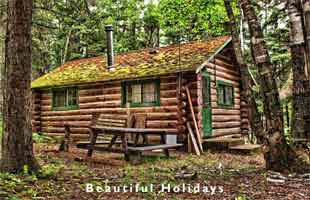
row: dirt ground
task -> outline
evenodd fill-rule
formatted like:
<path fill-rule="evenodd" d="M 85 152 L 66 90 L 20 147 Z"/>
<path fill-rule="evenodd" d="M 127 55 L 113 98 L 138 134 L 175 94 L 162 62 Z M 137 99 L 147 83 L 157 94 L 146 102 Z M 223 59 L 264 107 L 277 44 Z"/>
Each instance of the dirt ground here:
<path fill-rule="evenodd" d="M 171 158 L 164 158 L 162 154 L 145 156 L 142 165 L 132 165 L 123 160 L 123 155 L 107 153 L 95 153 L 91 160 L 85 161 L 86 150 L 72 149 L 70 153 L 57 152 L 57 146 L 48 144 L 38 144 L 36 148 L 36 155 L 42 167 L 41 173 L 30 175 L 16 175 L 0 174 L 0 200 L 5 199 L 15 200 L 20 199 L 80 200 L 103 199 L 111 200 L 126 199 L 138 200 L 143 199 L 167 199 L 171 200 L 192 199 L 208 199 L 213 200 L 227 199 L 248 200 L 252 199 L 281 200 L 289 199 L 294 200 L 305 200 L 310 199 L 310 180 L 296 177 L 289 177 L 282 183 L 275 183 L 267 181 L 267 173 L 264 168 L 263 156 L 259 154 L 251 155 L 238 155 L 225 152 L 205 152 L 201 157 L 173 151 Z M 113 186 L 132 188 L 133 192 L 123 192 L 121 187 L 119 192 L 113 190 Z M 108 187 L 113 191 L 109 193 Z M 106 191 L 99 190 L 104 188 Z"/>

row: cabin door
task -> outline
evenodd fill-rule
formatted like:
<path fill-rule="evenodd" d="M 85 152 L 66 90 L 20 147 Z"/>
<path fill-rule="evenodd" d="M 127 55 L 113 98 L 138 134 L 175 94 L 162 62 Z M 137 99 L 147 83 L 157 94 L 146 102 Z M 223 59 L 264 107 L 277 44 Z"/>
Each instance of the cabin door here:
<path fill-rule="evenodd" d="M 212 135 L 212 119 L 211 100 L 211 82 L 210 75 L 206 72 L 205 71 L 202 75 L 202 98 L 203 98 L 202 118 L 203 127 L 204 137 L 207 137 Z"/>

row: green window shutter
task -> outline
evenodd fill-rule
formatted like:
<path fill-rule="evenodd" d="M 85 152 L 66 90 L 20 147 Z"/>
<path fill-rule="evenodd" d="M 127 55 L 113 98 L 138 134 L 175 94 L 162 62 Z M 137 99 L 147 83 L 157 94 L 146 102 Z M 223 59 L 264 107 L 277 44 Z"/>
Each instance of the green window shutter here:
<path fill-rule="evenodd" d="M 203 91 L 203 104 L 207 106 L 210 106 L 211 104 L 211 96 L 210 91 L 212 90 L 208 87 L 210 87 L 210 76 L 206 74 L 204 74 L 203 77 L 202 81 L 203 87 L 204 88 Z"/>
<path fill-rule="evenodd" d="M 211 112 L 212 112 L 210 107 L 208 108 L 202 109 L 202 120 L 203 126 L 204 136 L 210 136 L 212 133 L 212 116 Z"/>

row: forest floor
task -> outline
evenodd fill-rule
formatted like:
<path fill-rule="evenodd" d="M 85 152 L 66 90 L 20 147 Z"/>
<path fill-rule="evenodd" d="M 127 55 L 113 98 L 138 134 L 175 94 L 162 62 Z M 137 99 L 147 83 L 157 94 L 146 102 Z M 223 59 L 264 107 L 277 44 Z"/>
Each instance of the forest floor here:
<path fill-rule="evenodd" d="M 192 199 L 213 199 L 217 200 L 224 199 L 235 199 L 239 200 L 262 199 L 283 200 L 287 199 L 298 200 L 310 199 L 310 181 L 294 178 L 288 179 L 283 183 L 267 182 L 267 173 L 264 169 L 264 162 L 261 154 L 249 155 L 238 155 L 225 152 L 206 152 L 201 156 L 195 156 L 184 153 L 173 152 L 171 158 L 154 155 L 146 155 L 141 165 L 132 165 L 124 161 L 123 156 L 118 154 L 104 153 L 95 153 L 90 161 L 82 161 L 86 154 L 86 150 L 71 149 L 70 153 L 57 152 L 58 146 L 51 144 L 35 144 L 36 156 L 42 167 L 40 173 L 29 175 L 25 174 L 15 175 L 0 173 L 0 200 L 5 199 L 15 200 L 26 199 L 76 200 L 109 199 L 109 200 L 128 199 L 136 200 L 143 199 L 167 199 L 171 200 Z M 142 187 L 137 191 L 123 193 L 103 191 L 86 192 L 87 184 L 106 189 L 107 185 L 113 190 L 113 186 L 133 186 L 134 191 L 137 183 L 141 186 L 148 186 L 148 192 Z M 194 193 L 190 193 L 187 185 L 198 188 L 199 183 L 201 191 Z M 177 191 L 168 192 L 168 184 Z M 182 184 L 185 184 L 185 192 L 183 192 Z M 153 184 L 153 191 L 151 191 L 151 184 Z M 161 192 L 163 185 L 165 190 Z"/>

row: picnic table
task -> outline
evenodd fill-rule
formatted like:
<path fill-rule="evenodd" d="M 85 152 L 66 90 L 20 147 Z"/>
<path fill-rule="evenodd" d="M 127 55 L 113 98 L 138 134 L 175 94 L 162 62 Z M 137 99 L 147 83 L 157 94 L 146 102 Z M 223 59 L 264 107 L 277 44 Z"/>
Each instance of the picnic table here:
<path fill-rule="evenodd" d="M 171 134 L 166 131 L 158 129 L 142 128 L 128 128 L 118 127 L 100 126 L 96 125 L 90 127 L 91 137 L 89 143 L 78 143 L 76 147 L 81 148 L 88 149 L 88 157 L 91 157 L 94 150 L 99 151 L 103 151 L 117 153 L 123 153 L 127 162 L 131 156 L 136 156 L 141 157 L 142 152 L 156 150 L 160 149 L 163 150 L 166 156 L 169 157 L 169 149 L 174 149 L 178 147 L 182 146 L 182 144 L 166 144 L 166 136 Z M 143 136 L 156 135 L 160 136 L 160 144 L 149 144 L 147 140 L 143 140 L 143 144 L 138 144 L 137 134 Z M 99 134 L 100 136 L 107 135 L 114 135 L 110 141 L 97 141 Z M 129 143 L 128 139 L 130 135 L 137 136 L 133 143 Z M 115 145 L 121 145 L 121 148 L 114 148 Z M 120 138 L 119 142 L 116 138 Z M 142 138 L 147 138 L 146 136 Z"/>

